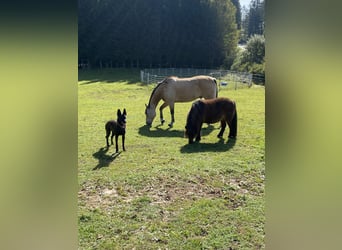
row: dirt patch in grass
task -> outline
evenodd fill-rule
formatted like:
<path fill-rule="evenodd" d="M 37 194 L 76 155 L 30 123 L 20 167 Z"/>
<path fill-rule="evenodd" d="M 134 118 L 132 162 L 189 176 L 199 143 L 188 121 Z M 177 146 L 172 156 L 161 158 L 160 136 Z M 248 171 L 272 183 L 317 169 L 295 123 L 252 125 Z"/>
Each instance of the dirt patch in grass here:
<path fill-rule="evenodd" d="M 263 182 L 256 184 L 248 180 L 235 178 L 228 179 L 221 181 L 225 178 L 195 176 L 190 179 L 175 178 L 171 179 L 156 178 L 152 181 L 148 181 L 143 187 L 139 189 L 133 186 L 110 183 L 103 184 L 93 183 L 90 181 L 83 183 L 78 194 L 79 202 L 89 209 L 94 209 L 109 210 L 121 203 L 130 203 L 135 200 L 142 197 L 149 197 L 151 204 L 164 207 L 176 202 L 195 201 L 202 198 L 222 198 L 226 200 L 229 208 L 235 209 L 244 205 L 245 196 L 257 196 L 263 193 L 264 186 Z M 215 186 L 209 184 L 216 182 Z"/>

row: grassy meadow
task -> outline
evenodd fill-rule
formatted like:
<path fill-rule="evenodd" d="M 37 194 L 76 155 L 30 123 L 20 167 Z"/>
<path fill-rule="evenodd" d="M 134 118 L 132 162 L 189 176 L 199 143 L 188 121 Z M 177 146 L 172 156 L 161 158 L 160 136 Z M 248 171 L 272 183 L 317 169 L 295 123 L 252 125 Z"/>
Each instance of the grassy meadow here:
<path fill-rule="evenodd" d="M 238 132 L 236 140 L 227 139 L 229 130 L 227 126 L 223 139 L 218 139 L 219 123 L 211 125 L 203 125 L 201 142 L 189 145 L 183 136 L 186 119 L 191 103 L 176 103 L 174 128 L 169 129 L 167 125 L 170 120 L 169 108 L 164 109 L 165 124 L 160 126 L 159 111 L 150 129 L 145 126 L 145 106 L 155 85 L 141 84 L 139 70 L 115 69 L 116 70 L 84 71 L 79 72 L 78 93 L 78 204 L 79 249 L 265 249 L 265 91 L 264 87 L 254 85 L 250 88 L 241 86 L 236 90 L 230 85 L 220 88 L 219 95 L 236 100 L 238 116 Z M 115 154 L 115 144 L 106 149 L 104 124 L 107 120 L 116 119 L 116 113 L 118 108 L 127 110 L 126 151 L 122 152 L 121 137 L 119 139 L 119 154 Z"/>

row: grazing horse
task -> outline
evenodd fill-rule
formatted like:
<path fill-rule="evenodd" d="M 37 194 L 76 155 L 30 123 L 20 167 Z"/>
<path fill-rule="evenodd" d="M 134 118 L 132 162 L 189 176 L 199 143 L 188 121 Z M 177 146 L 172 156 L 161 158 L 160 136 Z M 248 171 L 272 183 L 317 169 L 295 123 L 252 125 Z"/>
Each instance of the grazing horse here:
<path fill-rule="evenodd" d="M 180 78 L 173 76 L 171 76 L 166 78 L 157 85 L 152 92 L 149 101 L 148 105 L 145 104 L 146 108 L 145 110 L 146 120 L 146 124 L 150 127 L 156 115 L 156 111 L 155 110 L 161 99 L 165 102 L 159 108 L 160 112 L 160 116 L 161 124 L 165 122 L 162 111 L 165 107 L 169 106 L 171 115 L 171 123 L 168 123 L 169 127 L 172 127 L 175 121 L 174 116 L 174 102 L 187 102 L 195 100 L 197 98 L 203 98 L 208 99 L 217 97 L 218 93 L 217 83 L 215 78 L 208 76 L 196 76 L 189 78 Z"/>
<path fill-rule="evenodd" d="M 212 123 L 221 122 L 221 129 L 217 137 L 222 138 L 224 132 L 226 127 L 226 122 L 228 125 L 230 130 L 228 138 L 235 138 L 237 134 L 237 115 L 236 106 L 235 102 L 227 98 L 221 97 L 215 99 L 203 100 L 199 100 L 193 103 L 189 112 L 187 118 L 185 129 L 185 137 L 188 137 L 190 145 L 195 137 L 197 142 L 201 140 L 201 128 L 203 123 L 211 124 Z"/>
<path fill-rule="evenodd" d="M 127 113 L 125 108 L 123 111 L 123 113 L 121 113 L 120 109 L 118 109 L 117 114 L 117 121 L 112 120 L 108 121 L 105 125 L 106 135 L 106 139 L 107 147 L 109 147 L 109 143 L 108 140 L 110 133 L 112 133 L 111 138 L 111 145 L 113 145 L 113 138 L 115 135 L 116 151 L 117 153 L 118 151 L 118 138 L 120 134 L 122 137 L 122 143 L 123 151 L 125 151 L 125 147 L 124 142 L 125 142 L 126 122 L 126 117 Z"/>

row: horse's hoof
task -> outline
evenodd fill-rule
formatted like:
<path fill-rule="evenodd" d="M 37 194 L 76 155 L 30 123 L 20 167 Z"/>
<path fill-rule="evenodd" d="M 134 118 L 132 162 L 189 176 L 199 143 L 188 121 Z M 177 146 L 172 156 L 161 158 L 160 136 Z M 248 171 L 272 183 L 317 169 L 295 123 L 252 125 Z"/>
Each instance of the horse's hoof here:
<path fill-rule="evenodd" d="M 161 125 L 163 125 L 165 121 L 166 120 L 161 120 Z"/>
<path fill-rule="evenodd" d="M 173 127 L 173 124 L 172 125 L 171 123 L 167 125 L 171 128 Z"/>

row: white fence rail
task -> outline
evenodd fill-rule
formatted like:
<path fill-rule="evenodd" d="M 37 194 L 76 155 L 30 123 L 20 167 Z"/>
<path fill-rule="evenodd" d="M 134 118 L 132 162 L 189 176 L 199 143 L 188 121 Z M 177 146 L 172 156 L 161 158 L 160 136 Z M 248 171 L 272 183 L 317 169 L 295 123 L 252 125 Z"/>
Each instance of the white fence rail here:
<path fill-rule="evenodd" d="M 183 68 L 152 68 L 146 69 L 140 71 L 141 77 L 141 82 L 149 84 L 152 83 L 156 83 L 162 81 L 165 77 L 174 75 L 180 77 L 191 77 L 197 75 L 209 75 L 216 78 L 219 81 L 239 83 L 248 84 L 246 85 L 251 86 L 252 82 L 252 74 L 243 72 L 237 72 L 226 70 L 203 69 Z"/>

